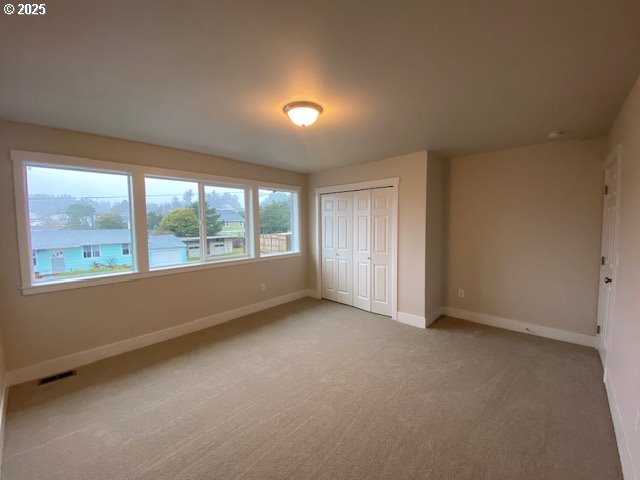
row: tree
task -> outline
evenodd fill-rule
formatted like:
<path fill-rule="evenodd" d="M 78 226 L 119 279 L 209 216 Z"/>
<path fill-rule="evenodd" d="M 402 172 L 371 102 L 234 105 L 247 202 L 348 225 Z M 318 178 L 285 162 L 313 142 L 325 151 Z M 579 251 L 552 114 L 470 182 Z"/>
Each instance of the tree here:
<path fill-rule="evenodd" d="M 110 213 L 105 213 L 99 216 L 96 221 L 96 228 L 101 229 L 122 229 L 127 228 L 127 225 L 120 214 L 113 212 L 108 212 Z"/>
<path fill-rule="evenodd" d="M 158 230 L 162 232 L 169 232 L 173 233 L 179 237 L 199 237 L 199 226 L 198 217 L 192 208 L 177 208 L 166 213 L 158 225 Z"/>
<path fill-rule="evenodd" d="M 206 224 L 207 236 L 215 236 L 222 230 L 224 223 L 220 220 L 220 216 L 215 208 L 208 207 L 205 212 Z M 191 203 L 191 207 L 197 217 L 199 217 L 199 207 L 197 202 Z"/>
<path fill-rule="evenodd" d="M 191 189 L 183 193 L 183 201 L 185 205 L 188 205 L 192 203 L 192 201 L 194 194 L 193 189 L 192 191 Z"/>
<path fill-rule="evenodd" d="M 221 194 L 218 193 L 214 190 L 206 192 L 205 197 L 208 206 L 212 208 L 220 209 L 224 208 L 233 210 L 234 211 L 238 211 L 243 210 L 243 207 L 239 201 L 237 196 L 228 192 L 225 192 Z"/>
<path fill-rule="evenodd" d="M 125 199 L 120 202 L 114 202 L 110 209 L 113 213 L 114 212 L 122 214 L 126 214 L 128 215 L 130 211 L 129 201 Z"/>
<path fill-rule="evenodd" d="M 93 217 L 95 213 L 95 208 L 89 204 L 83 203 L 75 203 L 66 208 L 66 212 L 69 218 L 67 224 L 67 228 L 72 229 L 89 229 L 93 227 Z"/>
<path fill-rule="evenodd" d="M 291 218 L 290 201 L 275 201 L 270 203 L 263 203 L 260 207 L 260 212 L 261 234 L 280 233 L 290 232 L 291 230 L 290 222 Z"/>
<path fill-rule="evenodd" d="M 147 229 L 150 230 L 155 230 L 163 219 L 163 215 L 160 213 L 151 211 L 147 213 Z"/>

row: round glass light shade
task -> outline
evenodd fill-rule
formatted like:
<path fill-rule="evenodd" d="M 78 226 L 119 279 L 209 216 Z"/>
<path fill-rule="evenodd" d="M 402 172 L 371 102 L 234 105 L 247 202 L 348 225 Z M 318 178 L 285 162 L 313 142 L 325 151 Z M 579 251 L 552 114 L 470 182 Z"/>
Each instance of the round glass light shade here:
<path fill-rule="evenodd" d="M 316 122 L 317 118 L 323 110 L 320 105 L 310 102 L 295 102 L 285 105 L 284 110 L 295 125 L 302 126 L 309 126 Z"/>

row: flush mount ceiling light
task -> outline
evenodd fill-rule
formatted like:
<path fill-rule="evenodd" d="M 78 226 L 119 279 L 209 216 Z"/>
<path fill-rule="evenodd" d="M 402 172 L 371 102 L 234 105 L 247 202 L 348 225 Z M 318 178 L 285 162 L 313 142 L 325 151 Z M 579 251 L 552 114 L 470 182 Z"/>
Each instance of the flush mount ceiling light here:
<path fill-rule="evenodd" d="M 552 131 L 548 133 L 547 137 L 550 139 L 557 139 L 565 135 L 565 132 L 561 131 Z"/>
<path fill-rule="evenodd" d="M 321 106 L 313 102 L 301 101 L 286 104 L 283 109 L 290 119 L 295 125 L 304 127 L 309 126 L 315 123 L 318 117 L 323 110 Z"/>

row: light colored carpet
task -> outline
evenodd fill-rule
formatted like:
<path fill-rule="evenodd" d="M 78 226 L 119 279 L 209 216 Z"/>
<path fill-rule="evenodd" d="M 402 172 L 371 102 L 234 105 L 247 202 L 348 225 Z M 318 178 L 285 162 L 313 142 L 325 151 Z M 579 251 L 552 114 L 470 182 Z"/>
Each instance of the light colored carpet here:
<path fill-rule="evenodd" d="M 593 349 L 443 318 L 427 331 L 403 325 L 382 317 L 326 301 L 304 299 L 210 329 L 78 369 L 78 375 L 43 387 L 25 383 L 10 390 L 2 480 L 112 479 L 468 479 L 605 480 L 622 478 L 599 360 Z"/>

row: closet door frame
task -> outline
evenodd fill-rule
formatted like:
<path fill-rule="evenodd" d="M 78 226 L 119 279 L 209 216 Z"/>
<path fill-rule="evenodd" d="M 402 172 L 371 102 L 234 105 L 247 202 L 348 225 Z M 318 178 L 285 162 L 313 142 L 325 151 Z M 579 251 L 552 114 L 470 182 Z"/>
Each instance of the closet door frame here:
<path fill-rule="evenodd" d="M 392 196 L 394 200 L 394 206 L 391 219 L 392 243 L 393 248 L 391 270 L 391 284 L 392 305 L 391 318 L 397 321 L 397 297 L 398 283 L 397 279 L 398 237 L 398 198 L 399 178 L 395 177 L 370 181 L 319 187 L 315 189 L 315 213 L 316 211 L 315 256 L 314 261 L 316 268 L 316 289 L 313 294 L 317 298 L 321 298 L 322 286 L 322 226 L 321 195 L 325 194 L 355 191 L 369 189 L 392 187 Z"/>

